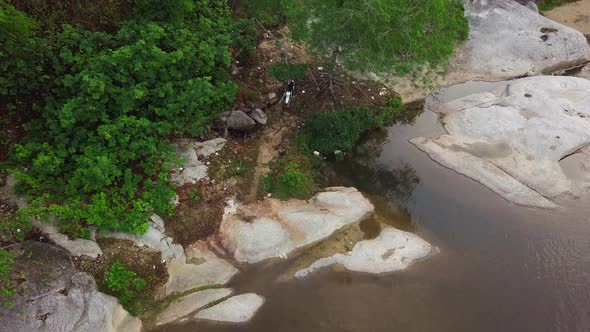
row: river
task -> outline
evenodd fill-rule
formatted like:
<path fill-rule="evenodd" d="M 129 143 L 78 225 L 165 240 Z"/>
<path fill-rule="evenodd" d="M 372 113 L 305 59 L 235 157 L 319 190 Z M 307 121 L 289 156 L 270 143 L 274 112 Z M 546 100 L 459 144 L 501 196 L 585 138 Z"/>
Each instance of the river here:
<path fill-rule="evenodd" d="M 555 211 L 526 208 L 509 203 L 483 186 L 435 163 L 407 141 L 413 137 L 434 135 L 442 131 L 436 115 L 429 111 L 418 111 L 401 122 L 366 138 L 364 157 L 334 164 L 339 184 L 354 186 L 372 198 L 380 213 L 391 216 L 387 223 L 414 232 L 440 248 L 440 253 L 403 271 L 380 276 L 366 275 L 331 269 L 326 269 L 304 280 L 277 281 L 278 276 L 289 267 L 289 261 L 277 264 L 261 264 L 247 267 L 228 285 L 238 292 L 255 292 L 266 297 L 266 302 L 250 323 L 243 325 L 227 325 L 203 322 L 164 326 L 159 331 L 447 331 L 590 331 L 590 210 L 589 199 L 568 200 L 561 203 L 563 208 Z M 492 85 L 482 84 L 477 89 L 487 88 Z M 465 87 L 458 90 L 465 94 Z"/>

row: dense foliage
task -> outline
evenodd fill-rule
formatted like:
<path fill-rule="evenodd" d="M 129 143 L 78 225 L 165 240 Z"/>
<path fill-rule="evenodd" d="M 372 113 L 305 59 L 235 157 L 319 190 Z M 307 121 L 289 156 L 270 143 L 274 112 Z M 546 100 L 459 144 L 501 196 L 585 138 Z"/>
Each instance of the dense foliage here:
<path fill-rule="evenodd" d="M 138 298 L 142 297 L 142 292 L 146 286 L 146 282 L 143 278 L 138 277 L 136 273 L 130 270 L 122 264 L 118 262 L 114 262 L 110 267 L 107 273 L 106 280 L 108 289 L 116 296 L 123 307 L 132 314 L 136 315 L 136 305 Z"/>
<path fill-rule="evenodd" d="M 397 119 L 404 109 L 404 105 L 400 99 L 396 97 L 387 101 L 383 107 L 375 109 L 362 108 L 351 108 L 340 111 L 326 110 L 315 113 L 307 118 L 304 133 L 306 144 L 310 149 L 317 151 L 325 155 L 331 155 L 336 151 L 348 150 L 354 147 L 365 132 L 372 129 L 384 127 Z"/>
<path fill-rule="evenodd" d="M 20 181 L 20 189 L 34 200 L 30 211 L 42 217 L 51 214 L 58 216 L 64 229 L 74 236 L 85 236 L 84 225 L 94 225 L 103 230 L 141 232 L 147 230 L 147 218 L 153 212 L 168 213 L 172 211 L 170 202 L 174 194 L 167 180 L 168 171 L 174 166 L 174 154 L 164 137 L 177 134 L 200 135 L 206 131 L 211 120 L 233 100 L 237 89 L 226 73 L 230 58 L 229 47 L 232 27 L 226 3 L 222 0 L 175 0 L 163 2 L 155 0 L 137 0 L 133 19 L 121 23 L 121 27 L 113 34 L 66 25 L 52 36 L 33 35 L 34 22 L 3 1 L 0 13 L 0 29 L 12 28 L 19 21 L 15 32 L 0 37 L 5 39 L 0 47 L 0 76 L 7 79 L 0 81 L 0 93 L 22 98 L 29 93 L 37 95 L 38 104 L 27 111 L 34 112 L 26 141 L 14 148 L 15 172 Z"/>
<path fill-rule="evenodd" d="M 430 0 L 426 1 L 406 0 L 368 0 L 364 1 L 350 0 L 301 0 L 283 2 L 286 10 L 287 21 L 294 37 L 303 41 L 323 54 L 332 54 L 339 48 L 341 58 L 349 69 L 380 72 L 394 72 L 400 74 L 408 73 L 417 66 L 428 64 L 434 66 L 445 63 L 452 55 L 457 40 L 467 37 L 468 26 L 464 14 L 461 0 Z"/>

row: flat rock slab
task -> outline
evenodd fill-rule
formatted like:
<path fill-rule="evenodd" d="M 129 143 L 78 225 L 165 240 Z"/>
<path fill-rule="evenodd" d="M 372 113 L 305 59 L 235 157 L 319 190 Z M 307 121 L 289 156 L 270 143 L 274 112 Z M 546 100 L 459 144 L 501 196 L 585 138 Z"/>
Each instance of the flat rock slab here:
<path fill-rule="evenodd" d="M 442 122 L 448 134 L 433 138 L 417 138 L 410 141 L 435 161 L 483 184 L 506 199 L 518 204 L 546 208 L 556 207 L 554 199 L 565 196 L 575 196 L 587 190 L 590 182 L 590 173 L 584 181 L 570 179 L 559 163 L 562 158 L 575 154 L 590 143 L 590 81 L 574 77 L 540 76 L 510 81 L 493 91 L 472 95 L 437 105 L 431 109 L 444 115 Z"/>
<path fill-rule="evenodd" d="M 319 269 L 336 264 L 341 265 L 349 271 L 378 274 L 396 271 L 405 269 L 417 260 L 422 259 L 436 252 L 436 249 L 419 237 L 411 233 L 406 232 L 390 227 L 383 229 L 379 236 L 374 239 L 361 241 L 356 244 L 351 251 L 345 254 L 337 254 L 330 257 L 319 259 L 307 268 L 296 272 L 295 277 L 302 278 Z"/>
<path fill-rule="evenodd" d="M 329 237 L 333 232 L 346 226 L 360 221 L 372 213 L 374 209 L 373 205 L 359 192 L 354 188 L 335 187 L 318 194 L 309 201 L 291 200 L 286 202 L 270 199 L 260 203 L 229 209 L 224 215 L 219 234 L 221 242 L 227 251 L 239 262 L 253 263 L 274 257 L 284 257 L 294 250 Z"/>
<path fill-rule="evenodd" d="M 195 315 L 196 319 L 208 320 L 220 322 L 233 323 L 244 323 L 249 321 L 256 313 L 263 304 L 264 302 L 264 298 L 254 293 L 249 293 L 232 297 L 212 307 L 202 310 Z"/>
<path fill-rule="evenodd" d="M 186 316 L 202 308 L 210 303 L 218 301 L 231 295 L 233 291 L 230 289 L 223 288 L 219 289 L 209 289 L 196 292 L 183 297 L 172 303 L 158 316 L 156 325 L 160 325 L 170 323 Z"/>

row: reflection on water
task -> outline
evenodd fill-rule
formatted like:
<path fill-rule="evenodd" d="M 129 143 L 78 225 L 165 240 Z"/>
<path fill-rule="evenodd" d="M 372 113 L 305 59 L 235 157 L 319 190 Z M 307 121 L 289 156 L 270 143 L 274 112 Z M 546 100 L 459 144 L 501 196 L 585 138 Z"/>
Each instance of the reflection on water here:
<path fill-rule="evenodd" d="M 250 323 L 243 325 L 228 325 L 198 322 L 162 327 L 159 331 L 371 331 L 440 331 L 444 332 L 503 331 L 590 331 L 590 205 L 587 199 L 573 202 L 562 211 L 535 210 L 510 204 L 486 188 L 435 163 L 407 142 L 409 138 L 435 134 L 441 131 L 436 114 L 425 112 L 418 117 L 396 125 L 367 138 L 367 154 L 357 160 L 336 163 L 335 168 L 344 185 L 354 185 L 367 194 L 389 224 L 415 232 L 442 250 L 439 254 L 402 272 L 377 276 L 330 270 L 321 271 L 304 280 L 277 283 L 277 276 L 289 268 L 289 262 L 246 266 L 230 285 L 236 293 L 255 292 L 266 297 L 266 303 Z M 368 236 L 378 231 L 372 223 L 361 225 Z"/>

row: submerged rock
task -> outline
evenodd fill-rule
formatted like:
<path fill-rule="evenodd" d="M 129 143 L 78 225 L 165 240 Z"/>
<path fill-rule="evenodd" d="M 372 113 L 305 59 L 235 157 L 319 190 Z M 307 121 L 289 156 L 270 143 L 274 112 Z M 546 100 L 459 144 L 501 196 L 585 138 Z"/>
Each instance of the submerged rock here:
<path fill-rule="evenodd" d="M 15 267 L 22 276 L 16 293 L 12 300 L 13 306 L 9 308 L 0 305 L 0 331 L 64 331 L 89 332 L 142 331 L 142 325 L 140 320 L 129 315 L 122 307 L 115 298 L 97 291 L 95 282 L 90 275 L 76 270 L 67 254 L 56 247 L 39 242 L 27 241 L 11 249 L 18 252 L 15 261 Z"/>
<path fill-rule="evenodd" d="M 435 252 L 435 248 L 419 237 L 411 233 L 406 232 L 390 227 L 386 227 L 377 238 L 358 242 L 351 251 L 345 254 L 337 254 L 333 256 L 320 259 L 315 262 L 309 267 L 296 272 L 295 277 L 302 278 L 321 268 L 336 264 L 340 264 L 350 271 L 378 274 L 396 271 L 405 269 L 417 260 L 421 259 L 430 255 Z"/>
<path fill-rule="evenodd" d="M 434 111 L 444 114 L 443 124 L 448 134 L 435 138 L 417 138 L 410 141 L 437 162 L 485 185 L 506 199 L 518 204 L 549 208 L 556 206 L 551 200 L 566 195 L 577 195 L 588 186 L 590 175 L 583 181 L 571 181 L 559 164 L 561 159 L 576 152 L 590 143 L 590 81 L 584 79 L 571 77 L 544 76 L 527 78 L 508 82 L 501 87 L 490 92 L 476 94 L 431 107 Z"/>
<path fill-rule="evenodd" d="M 163 325 L 180 319 L 200 309 L 209 304 L 220 300 L 231 295 L 233 291 L 230 289 L 223 288 L 219 289 L 209 289 L 196 292 L 188 295 L 177 300 L 172 303 L 161 313 L 159 314 L 156 325 Z"/>
<path fill-rule="evenodd" d="M 264 302 L 264 298 L 254 293 L 249 293 L 232 297 L 214 306 L 199 312 L 194 317 L 198 319 L 217 321 L 219 322 L 238 323 L 244 323 L 249 321 L 256 313 L 263 304 Z"/>
<path fill-rule="evenodd" d="M 326 238 L 339 229 L 347 225 L 360 221 L 373 212 L 374 207 L 363 195 L 354 188 L 335 187 L 318 194 L 309 201 L 292 200 L 285 202 L 273 199 L 251 205 L 238 207 L 237 213 L 226 213 L 222 222 L 219 235 L 222 244 L 235 259 L 241 262 L 253 263 L 274 257 L 284 257 L 294 250 Z"/>

